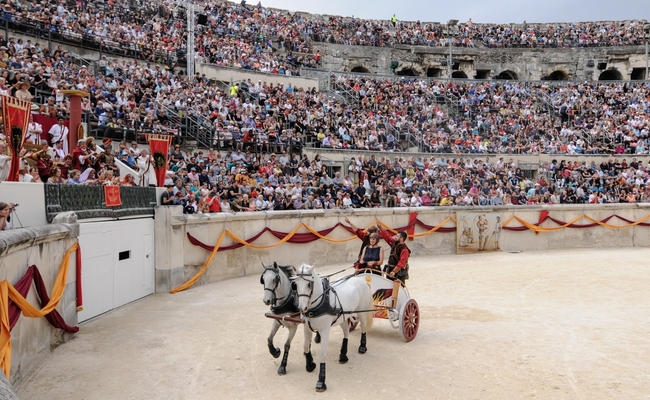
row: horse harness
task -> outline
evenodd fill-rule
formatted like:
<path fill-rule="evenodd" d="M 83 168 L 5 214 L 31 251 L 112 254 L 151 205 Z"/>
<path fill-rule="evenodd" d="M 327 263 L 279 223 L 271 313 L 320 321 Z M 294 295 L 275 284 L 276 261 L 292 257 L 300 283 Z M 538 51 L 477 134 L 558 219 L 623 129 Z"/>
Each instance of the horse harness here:
<path fill-rule="evenodd" d="M 331 287 L 328 279 L 324 278 L 322 279 L 323 293 L 313 302 L 319 302 L 316 306 L 307 310 L 305 316 L 309 318 L 315 318 L 326 314 L 331 315 L 336 317 L 330 326 L 334 326 L 343 314 L 350 313 L 343 310 L 339 299 L 335 289 Z M 314 281 L 304 278 L 307 276 L 313 276 L 310 274 L 296 274 L 296 276 L 309 282 L 311 290 L 309 294 L 298 294 L 298 298 L 303 297 L 311 298 L 313 291 L 313 287 Z M 330 303 L 330 295 L 334 294 L 334 307 Z M 311 325 L 310 321 L 307 321 L 309 328 L 313 331 L 315 331 Z"/>

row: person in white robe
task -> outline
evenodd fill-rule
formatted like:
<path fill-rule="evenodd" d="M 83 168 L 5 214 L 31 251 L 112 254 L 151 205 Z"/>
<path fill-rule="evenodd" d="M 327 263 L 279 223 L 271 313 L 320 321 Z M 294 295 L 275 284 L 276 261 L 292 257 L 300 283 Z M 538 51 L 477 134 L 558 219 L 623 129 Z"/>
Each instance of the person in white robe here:
<path fill-rule="evenodd" d="M 140 176 L 140 185 L 145 187 L 150 186 L 157 186 L 157 180 L 156 173 L 153 162 L 153 158 L 149 155 L 147 149 L 143 149 L 140 151 L 140 155 L 137 159 L 138 173 Z"/>
<path fill-rule="evenodd" d="M 41 141 L 41 136 L 43 129 L 41 124 L 34 121 L 31 113 L 30 116 L 30 122 L 28 126 L 28 133 L 26 138 L 26 142 L 28 141 L 36 145 L 40 145 Z"/>
<path fill-rule="evenodd" d="M 59 118 L 56 124 L 51 127 L 48 133 L 50 134 L 52 145 L 59 141 L 63 141 L 63 149 L 67 152 L 69 148 L 68 141 L 69 129 L 62 123 L 64 122 L 63 118 Z"/>
<path fill-rule="evenodd" d="M 0 142 L 0 181 L 6 181 L 9 176 L 11 165 L 11 156 L 7 152 L 7 146 L 5 142 Z"/>

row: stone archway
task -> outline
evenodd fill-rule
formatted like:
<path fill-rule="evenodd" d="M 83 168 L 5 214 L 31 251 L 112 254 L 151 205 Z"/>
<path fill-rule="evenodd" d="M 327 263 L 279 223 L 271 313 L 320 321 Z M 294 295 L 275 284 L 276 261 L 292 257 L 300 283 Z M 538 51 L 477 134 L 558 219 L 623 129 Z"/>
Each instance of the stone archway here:
<path fill-rule="evenodd" d="M 427 69 L 427 77 L 441 77 L 442 75 L 442 69 L 433 67 Z"/>
<path fill-rule="evenodd" d="M 514 72 L 510 70 L 506 70 L 504 71 L 503 71 L 494 78 L 494 79 L 503 80 L 518 80 L 518 75 Z"/>
<path fill-rule="evenodd" d="M 568 75 L 563 71 L 561 70 L 557 70 L 548 75 L 547 80 L 558 81 L 567 81 L 568 79 Z"/>
<path fill-rule="evenodd" d="M 356 66 L 350 70 L 352 71 L 350 72 L 363 73 L 370 73 L 370 72 L 366 67 L 362 66 Z"/>
<path fill-rule="evenodd" d="M 419 76 L 419 75 L 414 69 L 410 68 L 405 68 L 398 71 L 396 71 L 396 75 L 401 76 Z"/>
<path fill-rule="evenodd" d="M 466 79 L 468 78 L 465 72 L 463 71 L 454 71 L 452 74 L 452 78 L 459 79 Z"/>
<path fill-rule="evenodd" d="M 622 74 L 617 70 L 615 69 L 608 69 L 610 70 L 603 71 L 600 75 L 598 79 L 600 81 L 618 81 L 623 80 Z"/>

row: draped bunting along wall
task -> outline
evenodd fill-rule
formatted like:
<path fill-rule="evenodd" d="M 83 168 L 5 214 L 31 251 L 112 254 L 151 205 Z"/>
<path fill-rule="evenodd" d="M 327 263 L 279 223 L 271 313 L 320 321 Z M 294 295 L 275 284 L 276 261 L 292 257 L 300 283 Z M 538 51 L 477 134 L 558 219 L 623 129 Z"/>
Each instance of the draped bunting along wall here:
<path fill-rule="evenodd" d="M 215 246 L 207 245 L 187 232 L 187 236 L 190 243 L 211 252 L 207 260 L 199 271 L 190 280 L 170 291 L 176 293 L 191 287 L 207 269 L 218 251 L 225 251 L 234 250 L 245 246 L 257 249 L 266 249 L 278 246 L 284 243 L 305 244 L 321 239 L 333 243 L 342 243 L 357 239 L 353 231 L 345 225 L 338 223 L 330 228 L 318 231 L 301 222 L 297 227 L 290 232 L 282 232 L 266 227 L 249 239 L 243 239 L 226 229 L 220 235 Z M 534 224 L 514 215 L 503 222 L 502 229 L 517 232 L 530 230 L 536 233 L 551 232 L 567 228 L 578 229 L 601 227 L 613 229 L 623 229 L 638 226 L 649 226 L 650 214 L 636 221 L 630 220 L 616 214 L 611 215 L 601 220 L 595 219 L 585 214 L 579 216 L 568 222 L 551 217 L 548 210 L 541 210 L 538 220 Z M 455 217 L 449 216 L 436 226 L 426 224 L 417 218 L 417 213 L 410 213 L 409 222 L 406 226 L 395 228 L 390 227 L 379 220 L 373 221 L 370 225 L 380 224 L 384 229 L 395 233 L 407 230 L 410 239 L 427 236 L 435 232 L 444 233 L 456 233 L 456 226 L 444 226 L 451 222 L 455 225 L 456 221 Z M 252 243 L 268 232 L 280 241 L 275 243 L 261 246 Z M 350 237 L 343 239 L 331 238 L 327 236 L 338 227 L 342 227 L 350 233 Z M 226 236 L 230 237 L 234 243 L 221 247 L 222 243 Z M 612 219 L 618 219 L 626 224 L 618 225 L 609 223 Z M 558 226 L 546 227 L 540 226 L 549 220 Z M 424 230 L 424 232 L 415 233 L 416 226 Z M 584 219 L 590 223 L 577 223 Z M 520 226 L 507 226 L 516 222 Z M 302 228 L 307 231 L 299 233 Z"/>
<path fill-rule="evenodd" d="M 14 286 L 6 280 L 0 281 L 0 366 L 5 374 L 9 379 L 11 368 L 11 330 L 16 324 L 21 312 L 26 316 L 32 318 L 46 317 L 49 323 L 55 327 L 73 333 L 77 332 L 78 328 L 67 325 L 55 309 L 62 298 L 65 289 L 71 253 L 78 249 L 78 243 L 74 243 L 64 254 L 52 291 L 52 298 L 48 297 L 44 282 L 36 266 L 30 266 L 25 274 Z M 28 302 L 25 298 L 30 288 L 32 280 L 34 282 L 40 302 L 40 310 Z M 81 301 L 80 292 L 78 292 L 77 306 L 81 308 Z M 80 277 L 80 264 L 77 264 L 77 276 Z"/>

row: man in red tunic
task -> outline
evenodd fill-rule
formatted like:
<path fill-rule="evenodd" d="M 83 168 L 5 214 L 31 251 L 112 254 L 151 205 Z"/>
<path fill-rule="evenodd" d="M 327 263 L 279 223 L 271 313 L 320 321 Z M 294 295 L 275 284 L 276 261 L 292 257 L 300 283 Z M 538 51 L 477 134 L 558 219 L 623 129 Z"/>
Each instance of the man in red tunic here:
<path fill-rule="evenodd" d="M 392 236 L 389 231 L 380 230 L 379 233 L 380 238 L 383 238 L 391 247 L 388 263 L 384 266 L 384 272 L 388 274 L 389 278 L 396 278 L 404 282 L 409 278 L 408 270 L 409 270 L 408 260 L 411 252 L 405 243 L 408 236 L 406 232 L 400 232 Z"/>
<path fill-rule="evenodd" d="M 71 152 L 72 158 L 72 164 L 73 168 L 78 170 L 82 172 L 89 167 L 90 163 L 90 156 L 87 152 L 87 148 L 86 144 L 85 139 L 79 139 L 77 143 L 77 147 Z"/>

